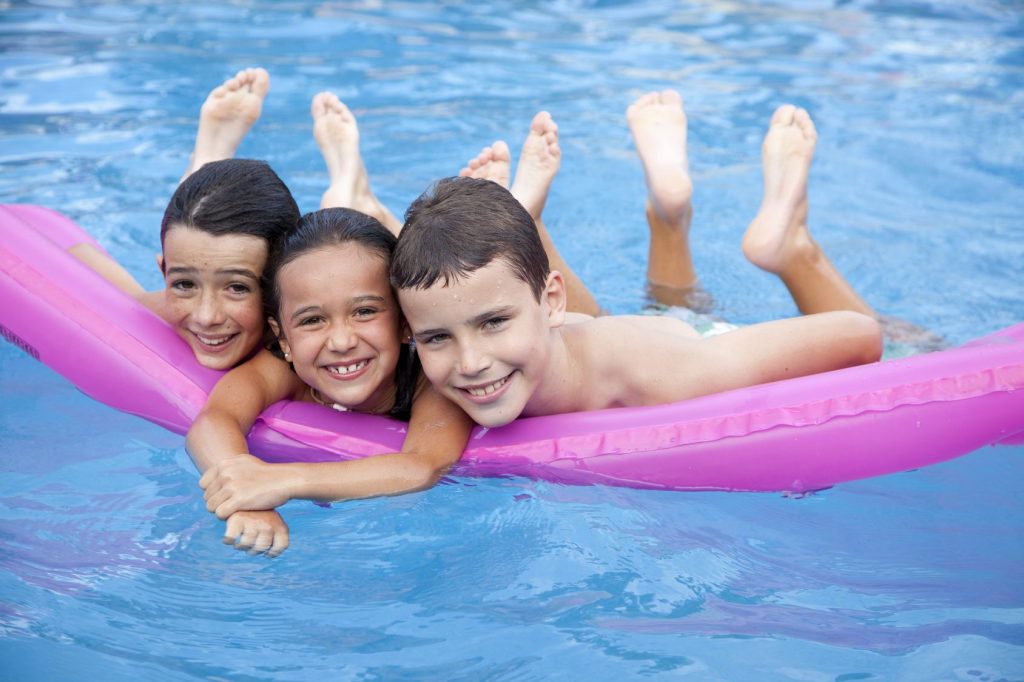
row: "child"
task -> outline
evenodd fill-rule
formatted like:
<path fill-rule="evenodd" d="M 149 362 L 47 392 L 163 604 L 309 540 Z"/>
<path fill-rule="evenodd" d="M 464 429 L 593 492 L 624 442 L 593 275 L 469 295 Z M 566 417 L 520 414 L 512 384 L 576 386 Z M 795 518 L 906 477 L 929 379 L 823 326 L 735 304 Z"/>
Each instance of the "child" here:
<path fill-rule="evenodd" d="M 306 215 L 281 242 L 267 267 L 267 312 L 286 364 L 266 350 L 228 374 L 218 382 L 187 436 L 187 447 L 203 473 L 201 482 L 209 510 L 228 522 L 225 539 L 240 548 L 275 556 L 288 547 L 287 527 L 275 512 L 272 523 L 261 517 L 251 523 L 247 510 L 270 510 L 290 499 L 338 500 L 408 492 L 429 487 L 460 457 L 472 425 L 464 413 L 434 391 L 420 375 L 418 360 L 402 337 L 406 327 L 388 281 L 388 269 L 396 238 L 375 219 L 347 209 L 327 209 Z M 260 413 L 270 405 L 284 399 L 315 402 L 341 410 L 387 415 L 410 421 L 402 452 L 356 460 L 326 463 L 267 464 L 248 454 L 245 436 Z"/>
<path fill-rule="evenodd" d="M 494 183 L 474 178 L 448 179 L 437 184 L 410 206 L 390 274 L 415 338 L 424 371 L 434 386 L 483 426 L 499 426 L 525 416 L 670 402 L 735 388 L 875 361 L 882 351 L 878 322 L 831 291 L 822 300 L 801 289 L 829 283 L 834 269 L 820 270 L 821 250 L 790 278 L 790 262 L 810 240 L 806 228 L 806 178 L 815 139 L 810 118 L 785 106 L 777 112 L 765 143 L 766 199 L 747 236 L 744 250 L 787 275 L 815 307 L 836 304 L 834 311 L 760 324 L 703 340 L 682 321 L 659 317 L 619 316 L 565 323 L 566 288 L 560 272 L 551 271 L 533 220 L 512 195 Z M 685 167 L 685 118 L 677 95 L 663 93 L 640 99 L 631 109 L 630 120 L 648 176 L 651 228 L 664 227 L 661 236 L 678 246 L 684 243 L 691 214 L 689 177 Z M 692 273 L 666 269 L 676 279 L 659 283 L 662 263 L 652 262 L 651 281 L 684 290 L 697 282 Z M 675 132 L 677 145 L 652 144 L 658 128 Z M 689 249 L 676 248 L 677 267 L 689 263 Z"/>
<path fill-rule="evenodd" d="M 201 365 L 215 369 L 228 369 L 251 356 L 263 340 L 265 323 L 260 292 L 260 279 L 271 245 L 300 218 L 298 207 L 287 187 L 265 162 L 230 159 L 260 113 L 270 80 L 264 69 L 244 69 L 210 92 L 201 109 L 197 135 L 189 166 L 167 207 L 161 225 L 161 252 L 156 259 L 165 281 L 164 290 L 148 292 L 115 260 L 91 243 L 72 245 L 68 251 L 168 322 L 190 347 Z"/>
<path fill-rule="evenodd" d="M 168 205 L 161 224 L 161 253 L 156 259 L 165 279 L 165 289 L 148 293 L 121 265 L 92 243 L 73 244 L 68 251 L 171 324 L 192 349 L 201 365 L 226 371 L 251 356 L 258 347 L 266 329 L 258 283 L 271 246 L 300 219 L 299 209 L 287 187 L 266 163 L 231 158 L 261 112 L 270 83 L 269 74 L 262 68 L 243 69 L 210 92 L 201 108 L 195 144 L 188 167 Z M 358 128 L 349 110 L 328 92 L 314 96 L 311 106 L 314 136 L 328 166 L 330 185 L 323 197 L 322 207 L 338 206 L 353 207 L 380 218 L 397 234 L 398 220 L 373 196 L 358 148 Z"/>

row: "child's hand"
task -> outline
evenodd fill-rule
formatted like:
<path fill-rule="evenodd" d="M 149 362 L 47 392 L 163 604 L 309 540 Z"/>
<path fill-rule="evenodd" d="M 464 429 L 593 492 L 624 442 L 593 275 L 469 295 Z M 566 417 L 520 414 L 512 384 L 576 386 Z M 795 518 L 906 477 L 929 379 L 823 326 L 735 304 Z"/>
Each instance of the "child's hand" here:
<path fill-rule="evenodd" d="M 265 553 L 267 557 L 277 557 L 289 546 L 289 531 L 286 523 L 276 511 L 269 511 L 240 511 L 231 515 L 227 521 L 223 543 L 233 545 L 235 549 L 247 551 L 251 554 Z"/>
<path fill-rule="evenodd" d="M 287 465 L 269 464 L 249 454 L 241 454 L 223 460 L 210 467 L 200 479 L 199 484 L 203 490 L 208 510 L 221 519 L 226 519 L 241 510 L 271 510 L 290 500 L 286 475 Z"/>

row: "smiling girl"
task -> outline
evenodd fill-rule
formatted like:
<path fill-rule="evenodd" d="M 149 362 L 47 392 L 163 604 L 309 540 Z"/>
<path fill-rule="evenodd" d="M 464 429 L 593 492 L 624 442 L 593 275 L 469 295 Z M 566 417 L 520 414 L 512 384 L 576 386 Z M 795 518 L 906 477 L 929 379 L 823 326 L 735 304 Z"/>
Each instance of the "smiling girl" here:
<path fill-rule="evenodd" d="M 248 523 L 239 510 L 269 510 L 295 498 L 329 501 L 397 494 L 428 488 L 461 456 L 472 425 L 463 412 L 433 390 L 422 376 L 415 352 L 409 345 L 405 323 L 389 283 L 388 272 L 396 238 L 375 219 L 350 209 L 327 209 L 306 215 L 278 246 L 266 268 L 268 318 L 284 361 L 267 350 L 227 374 L 219 382 L 187 435 L 187 448 L 204 474 L 200 480 L 209 510 L 228 522 L 224 541 L 243 549 L 277 555 L 288 546 L 288 527 Z M 285 398 L 317 403 L 339 410 L 386 415 L 410 422 L 401 452 L 341 462 L 268 464 L 248 454 L 245 436 L 263 409 Z"/>

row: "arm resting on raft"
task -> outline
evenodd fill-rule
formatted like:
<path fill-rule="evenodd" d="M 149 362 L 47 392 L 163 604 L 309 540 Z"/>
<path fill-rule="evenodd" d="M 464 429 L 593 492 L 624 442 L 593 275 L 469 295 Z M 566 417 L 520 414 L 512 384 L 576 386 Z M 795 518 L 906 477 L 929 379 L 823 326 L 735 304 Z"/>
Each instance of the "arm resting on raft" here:
<path fill-rule="evenodd" d="M 246 453 L 241 429 L 250 427 L 255 418 L 251 413 L 265 393 L 263 389 L 255 392 L 259 395 L 237 398 L 233 407 L 247 406 L 251 412 L 240 418 L 238 411 L 211 409 L 202 423 L 195 439 L 197 465 L 202 458 L 207 468 L 199 484 L 206 492 L 207 508 L 222 519 L 241 509 L 271 509 L 291 499 L 329 501 L 401 494 L 429 488 L 460 458 L 473 424 L 460 409 L 434 391 L 429 385 L 423 385 L 417 394 L 402 451 L 347 461 L 314 463 L 266 463 Z M 213 456 L 210 451 L 218 449 L 221 455 Z M 229 389 L 236 390 L 238 385 L 227 384 Z"/>

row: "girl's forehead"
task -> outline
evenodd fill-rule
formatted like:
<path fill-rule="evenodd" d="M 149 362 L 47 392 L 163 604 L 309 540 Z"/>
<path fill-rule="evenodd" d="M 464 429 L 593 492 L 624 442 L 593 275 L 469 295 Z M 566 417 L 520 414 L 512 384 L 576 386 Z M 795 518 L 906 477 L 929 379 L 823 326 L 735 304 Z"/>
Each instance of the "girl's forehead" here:
<path fill-rule="evenodd" d="M 376 269 L 386 269 L 389 265 L 388 260 L 375 250 L 357 242 L 350 241 L 344 243 L 321 246 L 307 251 L 292 259 L 288 265 L 301 261 L 309 262 L 330 263 L 349 268 Z"/>
<path fill-rule="evenodd" d="M 316 292 L 322 296 L 332 295 L 345 298 L 358 294 L 374 293 L 391 299 L 391 289 L 388 277 L 388 264 L 375 252 L 352 242 L 318 248 L 304 253 L 282 266 L 277 277 L 279 287 L 286 298 L 291 291 Z"/>

